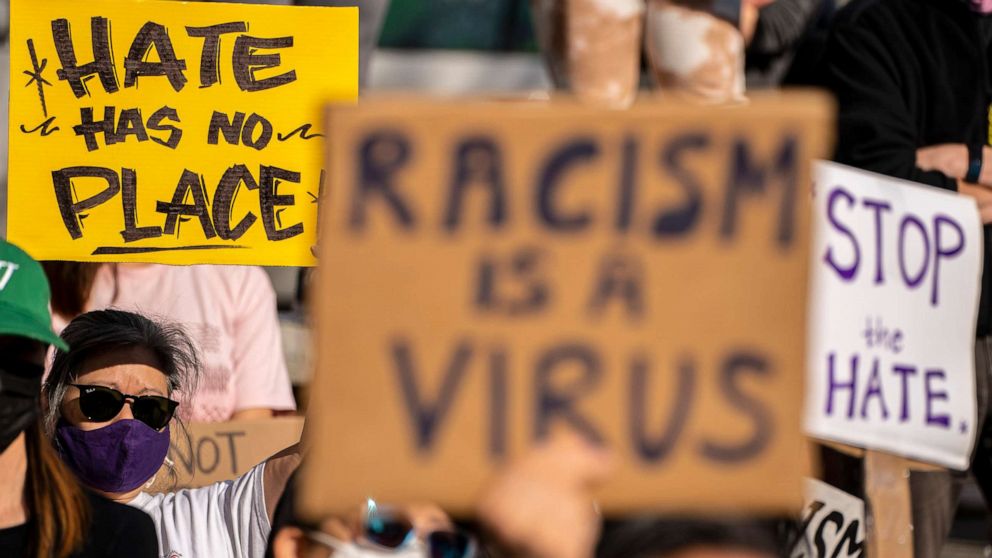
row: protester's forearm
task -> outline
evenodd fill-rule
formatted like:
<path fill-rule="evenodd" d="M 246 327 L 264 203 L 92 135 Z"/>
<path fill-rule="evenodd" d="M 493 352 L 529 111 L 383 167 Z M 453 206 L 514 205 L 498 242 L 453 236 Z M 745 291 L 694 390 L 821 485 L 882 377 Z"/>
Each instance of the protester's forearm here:
<path fill-rule="evenodd" d="M 276 506 L 286 488 L 286 484 L 301 462 L 302 456 L 300 444 L 296 444 L 274 455 L 267 460 L 263 475 L 263 485 L 266 509 L 270 522 L 273 518 Z"/>
<path fill-rule="evenodd" d="M 981 169 L 976 179 L 968 180 L 972 165 L 970 149 L 964 144 L 942 144 L 922 148 L 917 151 L 916 165 L 922 171 L 934 171 L 942 173 L 949 178 L 961 181 L 966 181 L 992 187 L 992 147 L 984 146 L 982 152 Z"/>

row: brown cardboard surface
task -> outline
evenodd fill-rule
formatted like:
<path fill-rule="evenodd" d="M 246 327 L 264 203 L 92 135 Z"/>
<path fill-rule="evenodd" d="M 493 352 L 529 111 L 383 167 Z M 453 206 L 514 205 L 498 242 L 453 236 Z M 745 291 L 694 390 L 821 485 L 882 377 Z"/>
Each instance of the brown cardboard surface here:
<path fill-rule="evenodd" d="M 911 462 L 904 458 L 883 452 L 868 450 L 865 453 L 865 491 L 871 518 L 868 524 L 868 557 L 873 558 L 913 558 L 914 552 L 912 518 L 912 505 L 910 491 L 910 474 Z"/>
<path fill-rule="evenodd" d="M 328 177 L 322 209 L 320 272 L 314 297 L 317 320 L 318 370 L 310 409 L 302 505 L 314 517 L 352 507 L 370 495 L 384 502 L 433 500 L 455 514 L 470 513 L 477 494 L 496 466 L 560 427 L 594 435 L 617 452 L 622 466 L 597 496 L 604 511 L 799 511 L 807 459 L 800 427 L 804 365 L 810 160 L 828 154 L 833 107 L 822 95 L 796 94 L 755 99 L 747 106 L 723 108 L 650 100 L 625 111 L 601 110 L 568 103 L 377 100 L 330 110 Z"/>
<path fill-rule="evenodd" d="M 189 444 L 179 428 L 173 429 L 173 442 L 168 455 L 173 464 L 171 468 L 166 464 L 158 475 L 152 493 L 183 488 L 196 488 L 217 482 L 236 478 L 278 452 L 297 443 L 300 439 L 304 423 L 303 417 L 277 418 L 235 421 L 220 423 L 188 423 Z"/>

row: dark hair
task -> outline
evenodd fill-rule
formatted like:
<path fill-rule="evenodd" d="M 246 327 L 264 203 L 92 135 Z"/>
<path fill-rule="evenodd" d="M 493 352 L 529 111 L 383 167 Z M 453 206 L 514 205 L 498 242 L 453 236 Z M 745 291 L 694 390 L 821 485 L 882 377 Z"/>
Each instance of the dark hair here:
<path fill-rule="evenodd" d="M 81 314 L 69 323 L 63 331 L 61 336 L 71 348 L 68 352 L 56 351 L 49 375 L 45 381 L 42 389 L 47 405 L 44 424 L 50 438 L 61 416 L 61 405 L 69 386 L 76 380 L 88 359 L 121 349 L 137 348 L 149 351 L 156 359 L 156 368 L 166 376 L 170 394 L 177 391 L 183 394 L 187 402 L 195 391 L 195 384 L 200 364 L 194 343 L 180 326 L 163 322 L 157 322 L 135 313 L 118 310 L 100 310 Z"/>
<path fill-rule="evenodd" d="M 597 558 L 663 558 L 693 547 L 709 547 L 744 550 L 776 557 L 789 557 L 795 541 L 794 522 L 774 519 L 669 519 L 646 518 L 621 521 L 607 526 L 601 538 Z"/>
<path fill-rule="evenodd" d="M 51 287 L 51 306 L 53 312 L 67 319 L 72 319 L 84 312 L 98 271 L 103 264 L 97 263 L 50 261 L 41 263 Z"/>
<path fill-rule="evenodd" d="M 89 501 L 73 473 L 64 465 L 46 437 L 38 407 L 39 414 L 24 432 L 24 444 L 27 466 L 23 497 L 24 504 L 31 518 L 27 525 L 26 556 L 37 558 L 66 558 L 83 547 L 89 522 Z M 37 365 L 39 377 L 48 346 L 41 342 L 16 335 L 0 335 L 0 352 L 6 361 L 20 361 Z M 34 377 L 39 383 L 42 378 Z"/>
<path fill-rule="evenodd" d="M 31 556 L 38 558 L 66 558 L 83 547 L 89 523 L 89 502 L 73 473 L 64 465 L 45 435 L 40 418 L 25 430 L 25 441 L 28 467 L 25 489 L 25 501 L 32 519 L 29 523 L 28 548 Z"/>

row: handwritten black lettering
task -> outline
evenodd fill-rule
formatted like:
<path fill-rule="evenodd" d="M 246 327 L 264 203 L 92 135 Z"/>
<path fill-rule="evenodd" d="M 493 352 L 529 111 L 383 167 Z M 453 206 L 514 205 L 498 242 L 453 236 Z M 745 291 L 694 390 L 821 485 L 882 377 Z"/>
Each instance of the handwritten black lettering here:
<path fill-rule="evenodd" d="M 736 237 L 740 200 L 747 195 L 766 194 L 770 184 L 775 179 L 781 186 L 778 223 L 775 240 L 780 248 L 786 249 L 792 246 L 795 235 L 795 223 L 799 200 L 798 196 L 800 180 L 799 155 L 799 139 L 792 135 L 787 135 L 783 137 L 771 164 L 764 165 L 754 160 L 750 143 L 744 138 L 737 138 L 733 145 L 726 183 L 726 194 L 720 232 L 725 241 Z"/>
<path fill-rule="evenodd" d="M 222 134 L 226 142 L 231 145 L 237 145 L 243 129 L 246 115 L 242 112 L 236 112 L 233 118 L 228 117 L 225 113 L 214 111 L 211 116 L 211 120 L 208 126 L 207 143 L 211 145 L 217 145 L 219 142 L 219 136 Z"/>
<path fill-rule="evenodd" d="M 81 212 L 96 207 L 112 198 L 120 192 L 121 186 L 117 173 L 111 169 L 92 166 L 75 166 L 52 171 L 53 183 L 57 203 L 66 229 L 74 240 L 82 237 L 81 222 L 85 215 Z M 77 197 L 74 191 L 73 179 L 90 178 L 102 179 L 107 183 L 107 187 L 99 192 L 87 198 L 76 201 Z"/>
<path fill-rule="evenodd" d="M 282 74 L 263 79 L 257 79 L 255 73 L 260 70 L 275 68 L 281 64 L 281 55 L 277 53 L 265 54 L 255 53 L 260 49 L 275 49 L 292 47 L 294 43 L 293 37 L 265 38 L 242 35 L 235 40 L 233 59 L 233 69 L 236 82 L 241 90 L 250 92 L 266 90 L 288 84 L 297 79 L 296 70 L 291 70 Z"/>
<path fill-rule="evenodd" d="M 44 87 L 53 85 L 43 77 L 43 72 L 47 65 L 47 59 L 43 59 L 39 62 L 36 52 L 33 40 L 28 38 L 27 45 L 32 64 L 32 69 L 23 71 L 24 74 L 31 77 L 24 87 L 28 87 L 34 82 L 37 86 L 39 99 L 44 118 L 49 118 L 45 96 Z"/>
<path fill-rule="evenodd" d="M 326 136 L 324 134 L 314 133 L 309 133 L 312 128 L 312 124 L 307 123 L 300 126 L 287 134 L 278 133 L 277 136 L 278 141 L 284 142 L 298 135 L 302 140 L 309 140 Z"/>
<path fill-rule="evenodd" d="M 214 195 L 213 208 L 213 219 L 216 231 L 220 238 L 226 240 L 237 240 L 247 232 L 257 218 L 253 213 L 249 212 L 232 229 L 230 220 L 236 198 L 242 184 L 249 190 L 258 190 L 258 184 L 253 176 L 246 166 L 238 164 L 227 169 L 220 180 Z"/>
<path fill-rule="evenodd" d="M 587 305 L 587 310 L 590 316 L 596 318 L 601 316 L 611 301 L 619 301 L 626 312 L 628 319 L 638 319 L 644 316 L 645 310 L 644 291 L 645 271 L 640 261 L 629 255 L 621 253 L 612 253 L 605 256 L 600 264 L 594 290 Z"/>
<path fill-rule="evenodd" d="M 56 74 L 59 79 L 68 82 L 74 95 L 79 98 L 90 94 L 84 79 L 96 73 L 106 92 L 113 93 L 119 90 L 118 82 L 110 44 L 109 19 L 102 17 L 91 17 L 92 48 L 94 60 L 81 66 L 77 62 L 68 20 L 62 18 L 54 20 L 51 25 L 54 43 L 62 68 L 57 70 Z"/>
<path fill-rule="evenodd" d="M 144 76 L 166 76 L 175 92 L 182 91 L 187 81 L 184 72 L 186 68 L 185 60 L 177 58 L 166 28 L 160 24 L 152 22 L 146 22 L 138 32 L 133 41 L 128 54 L 124 61 L 125 72 L 124 87 L 133 87 L 137 85 L 138 78 Z M 145 59 L 153 46 L 158 54 L 159 62 L 150 62 Z"/>
<path fill-rule="evenodd" d="M 352 230 L 357 232 L 364 228 L 367 220 L 368 207 L 372 199 L 380 198 L 392 211 L 397 223 L 405 229 L 412 229 L 415 222 L 414 215 L 408 203 L 399 193 L 396 174 L 410 161 L 412 147 L 409 138 L 400 132 L 383 130 L 370 134 L 359 146 L 356 160 L 359 166 L 357 174 L 358 178 L 353 186 L 349 223 Z"/>
<path fill-rule="evenodd" d="M 201 53 L 200 72 L 200 88 L 206 88 L 221 81 L 219 66 L 219 62 L 221 43 L 221 35 L 231 33 L 246 32 L 248 27 L 247 22 L 231 22 L 202 27 L 195 27 L 187 26 L 186 31 L 189 37 L 203 38 L 204 42 Z"/>
<path fill-rule="evenodd" d="M 188 169 L 184 169 L 176 188 L 171 203 L 159 201 L 156 206 L 156 211 L 167 215 L 164 227 L 164 234 L 178 235 L 177 228 L 181 216 L 192 216 L 197 217 L 201 225 L 204 235 L 208 240 L 216 235 L 208 209 L 206 192 L 203 177 Z M 184 203 L 188 195 L 192 196 L 193 204 Z"/>
<path fill-rule="evenodd" d="M 122 202 L 125 227 L 121 233 L 125 243 L 152 238 L 160 237 L 163 231 L 161 227 L 153 226 L 137 227 L 137 176 L 135 170 L 124 168 L 121 172 L 121 186 Z"/>
<path fill-rule="evenodd" d="M 299 184 L 301 177 L 300 173 L 275 167 L 262 165 L 259 184 L 260 198 L 260 209 L 267 238 L 271 241 L 288 239 L 304 233 L 304 224 L 298 223 L 284 229 L 277 227 L 275 220 L 275 206 L 291 206 L 295 204 L 295 195 L 281 195 L 277 193 L 280 180 Z"/>
<path fill-rule="evenodd" d="M 493 229 L 497 229 L 506 222 L 507 207 L 505 182 L 502 171 L 503 164 L 501 150 L 494 140 L 488 137 L 472 137 L 460 140 L 455 147 L 453 155 L 453 170 L 447 198 L 447 205 L 444 215 L 444 228 L 449 231 L 456 231 L 459 227 L 461 216 L 465 213 L 464 206 L 466 194 L 473 185 L 488 195 L 487 221 Z"/>
<path fill-rule="evenodd" d="M 28 129 L 22 124 L 18 127 L 22 133 L 29 134 L 37 132 L 43 137 L 50 135 L 56 131 L 60 130 L 60 126 L 53 126 L 56 118 L 57 117 L 53 116 L 47 119 L 36 127 Z"/>

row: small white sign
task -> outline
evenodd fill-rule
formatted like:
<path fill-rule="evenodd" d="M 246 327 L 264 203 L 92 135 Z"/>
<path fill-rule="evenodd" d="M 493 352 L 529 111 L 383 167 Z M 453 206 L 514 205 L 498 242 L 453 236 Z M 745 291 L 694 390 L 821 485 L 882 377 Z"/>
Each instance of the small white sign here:
<path fill-rule="evenodd" d="M 983 250 L 981 221 L 973 199 L 956 194 L 831 163 L 817 163 L 814 180 L 814 237 L 808 325 L 806 429 L 811 436 L 889 452 L 959 470 L 967 469 L 976 431 L 974 346 Z"/>
<path fill-rule="evenodd" d="M 859 558 L 865 555 L 864 545 L 866 537 L 864 501 L 819 480 L 805 479 L 805 504 L 802 516 L 803 536 L 792 553 L 792 558 Z"/>

